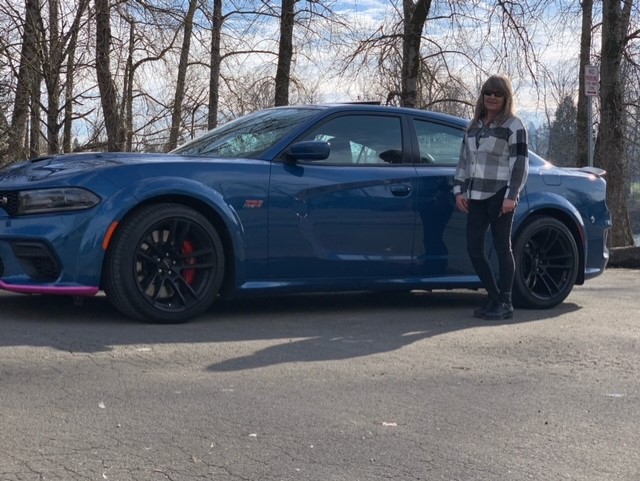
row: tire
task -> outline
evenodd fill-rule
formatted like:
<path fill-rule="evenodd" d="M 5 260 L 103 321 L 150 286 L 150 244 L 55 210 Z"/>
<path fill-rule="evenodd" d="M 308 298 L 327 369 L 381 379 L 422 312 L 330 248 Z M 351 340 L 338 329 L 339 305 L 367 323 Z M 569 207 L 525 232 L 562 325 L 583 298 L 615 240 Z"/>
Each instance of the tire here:
<path fill-rule="evenodd" d="M 553 307 L 564 301 L 573 288 L 577 277 L 579 264 L 578 249 L 574 238 L 567 226 L 555 218 L 546 216 L 536 218 L 524 227 L 517 237 L 514 247 L 514 254 L 516 265 L 513 296 L 515 304 L 520 307 L 539 309 L 545 309 Z"/>
<path fill-rule="evenodd" d="M 146 206 L 135 212 L 118 229 L 109 248 L 106 264 L 105 289 L 108 298 L 116 308 L 127 317 L 153 323 L 183 323 L 207 310 L 215 300 L 223 280 L 225 259 L 221 239 L 212 224 L 200 213 L 184 205 L 164 203 Z"/>

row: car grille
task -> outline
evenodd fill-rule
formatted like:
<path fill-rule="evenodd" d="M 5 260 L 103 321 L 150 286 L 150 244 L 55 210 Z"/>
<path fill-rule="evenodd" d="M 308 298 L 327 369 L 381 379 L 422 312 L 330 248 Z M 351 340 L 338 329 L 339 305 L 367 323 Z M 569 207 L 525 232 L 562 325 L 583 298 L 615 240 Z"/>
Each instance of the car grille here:
<path fill-rule="evenodd" d="M 56 258 L 46 244 L 38 242 L 15 241 L 10 244 L 14 253 L 20 263 L 25 273 L 35 280 L 40 281 L 54 281 L 60 276 L 61 270 L 60 265 Z"/>
<path fill-rule="evenodd" d="M 18 192 L 0 191 L 0 207 L 6 211 L 11 215 L 15 215 L 17 213 L 18 205 Z"/>

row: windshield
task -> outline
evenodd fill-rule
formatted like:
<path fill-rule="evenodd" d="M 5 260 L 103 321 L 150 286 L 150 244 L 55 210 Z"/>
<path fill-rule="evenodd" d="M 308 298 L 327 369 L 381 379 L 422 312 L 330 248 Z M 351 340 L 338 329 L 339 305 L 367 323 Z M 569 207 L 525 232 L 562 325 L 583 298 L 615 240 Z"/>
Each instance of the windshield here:
<path fill-rule="evenodd" d="M 274 145 L 300 123 L 318 111 L 313 109 L 290 108 L 259 111 L 232 121 L 197 138 L 172 151 L 173 154 L 239 158 L 252 158 L 257 157 L 263 152 Z"/>

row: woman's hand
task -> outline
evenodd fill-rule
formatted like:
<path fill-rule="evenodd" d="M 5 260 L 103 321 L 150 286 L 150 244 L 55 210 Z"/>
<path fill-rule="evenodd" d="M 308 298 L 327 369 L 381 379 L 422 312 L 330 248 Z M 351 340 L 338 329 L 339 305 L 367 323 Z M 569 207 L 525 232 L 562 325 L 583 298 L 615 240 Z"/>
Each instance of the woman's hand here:
<path fill-rule="evenodd" d="M 507 214 L 515 211 L 515 210 L 517 206 L 517 201 L 510 199 L 504 199 L 503 202 L 501 212 L 503 214 Z"/>
<path fill-rule="evenodd" d="M 465 194 L 457 194 L 455 197 L 456 203 L 456 207 L 462 212 L 466 214 L 468 214 L 468 201 Z"/>

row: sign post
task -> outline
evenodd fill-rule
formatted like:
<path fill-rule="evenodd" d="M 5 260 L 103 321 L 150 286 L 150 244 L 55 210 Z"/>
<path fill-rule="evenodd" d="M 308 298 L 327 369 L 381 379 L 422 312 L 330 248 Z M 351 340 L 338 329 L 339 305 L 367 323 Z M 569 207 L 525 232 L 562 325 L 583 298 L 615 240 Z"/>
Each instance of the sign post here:
<path fill-rule="evenodd" d="M 585 94 L 588 98 L 587 104 L 588 126 L 588 165 L 593 167 L 593 126 L 592 103 L 592 97 L 599 95 L 599 86 L 600 80 L 598 67 L 593 65 L 587 65 L 585 68 Z"/>

